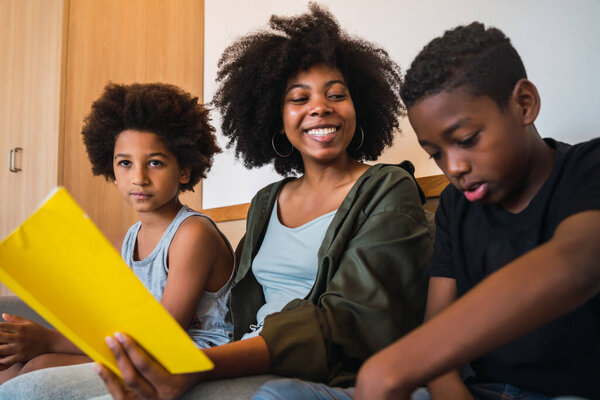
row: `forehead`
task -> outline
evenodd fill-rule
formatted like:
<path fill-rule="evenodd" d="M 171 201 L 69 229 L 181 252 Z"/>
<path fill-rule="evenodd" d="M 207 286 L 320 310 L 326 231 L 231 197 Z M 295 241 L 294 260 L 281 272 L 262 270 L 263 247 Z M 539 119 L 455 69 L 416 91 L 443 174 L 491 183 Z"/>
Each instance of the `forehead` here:
<path fill-rule="evenodd" d="M 161 138 L 156 134 L 152 132 L 135 130 L 130 129 L 122 132 L 117 136 L 115 143 L 115 151 L 126 149 L 129 151 L 135 151 L 146 152 L 151 150 L 156 151 L 166 152 L 168 151 L 167 147 Z"/>
<path fill-rule="evenodd" d="M 312 66 L 306 70 L 299 71 L 288 78 L 287 85 L 287 91 L 295 85 L 310 86 L 308 87 L 319 86 L 331 82 L 339 81 L 345 84 L 345 80 L 341 72 L 338 68 L 328 66 L 324 64 L 318 64 Z"/>
<path fill-rule="evenodd" d="M 449 91 L 443 91 L 426 97 L 420 100 L 408 109 L 408 114 L 409 120 L 419 138 L 433 135 L 438 136 L 449 133 L 463 125 L 485 120 L 493 116 L 497 116 L 501 111 L 494 100 L 487 96 L 476 96 L 463 89 L 457 89 Z"/>

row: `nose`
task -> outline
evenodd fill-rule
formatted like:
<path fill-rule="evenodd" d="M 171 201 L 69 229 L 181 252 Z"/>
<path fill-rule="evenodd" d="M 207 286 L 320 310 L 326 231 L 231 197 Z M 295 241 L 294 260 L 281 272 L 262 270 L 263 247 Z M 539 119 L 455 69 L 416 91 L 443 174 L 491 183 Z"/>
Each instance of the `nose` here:
<path fill-rule="evenodd" d="M 324 96 L 315 96 L 311 99 L 310 104 L 310 116 L 319 116 L 331 114 L 332 110 L 327 100 Z"/>
<path fill-rule="evenodd" d="M 448 151 L 446 155 L 446 169 L 448 174 L 452 177 L 456 178 L 460 178 L 465 173 L 469 172 L 470 168 L 468 161 L 460 155 L 460 152 L 454 151 Z"/>
<path fill-rule="evenodd" d="M 142 167 L 136 167 L 133 172 L 132 175 L 132 182 L 134 185 L 141 186 L 147 185 L 149 183 L 149 179 L 148 177 L 146 168 Z"/>

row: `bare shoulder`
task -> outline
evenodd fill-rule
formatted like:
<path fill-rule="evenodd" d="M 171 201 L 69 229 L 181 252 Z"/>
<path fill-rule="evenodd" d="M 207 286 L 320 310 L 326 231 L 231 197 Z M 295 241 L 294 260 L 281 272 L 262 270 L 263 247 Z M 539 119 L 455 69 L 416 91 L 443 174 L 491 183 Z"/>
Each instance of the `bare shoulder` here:
<path fill-rule="evenodd" d="M 214 246 L 223 240 L 220 234 L 212 221 L 205 217 L 196 215 L 189 217 L 181 224 L 174 237 L 171 246 L 185 245 L 206 246 Z"/>

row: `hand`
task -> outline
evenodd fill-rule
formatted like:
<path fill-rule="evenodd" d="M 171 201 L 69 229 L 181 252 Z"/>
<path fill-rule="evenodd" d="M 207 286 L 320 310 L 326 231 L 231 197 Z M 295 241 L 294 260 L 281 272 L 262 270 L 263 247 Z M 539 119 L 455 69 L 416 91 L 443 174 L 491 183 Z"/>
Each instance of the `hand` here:
<path fill-rule="evenodd" d="M 400 377 L 382 360 L 378 359 L 378 354 L 368 359 L 359 370 L 354 396 L 354 400 L 369 400 L 373 399 L 382 400 L 410 400 L 414 388 L 404 387 L 400 381 Z"/>
<path fill-rule="evenodd" d="M 0 364 L 6 367 L 19 362 L 26 362 L 41 354 L 50 352 L 51 343 L 49 343 L 52 330 L 44 327 L 34 322 L 21 317 L 3 313 L 2 316 L 7 322 L 0 322 Z"/>
<path fill-rule="evenodd" d="M 174 399 L 181 395 L 197 381 L 197 374 L 190 374 L 172 375 L 161 365 L 154 360 L 130 338 L 123 334 L 116 333 L 114 337 L 107 337 L 106 341 L 116 358 L 118 367 L 123 377 L 123 381 L 103 365 L 96 364 L 95 369 L 103 380 L 110 394 L 117 400 L 128 399 Z"/>

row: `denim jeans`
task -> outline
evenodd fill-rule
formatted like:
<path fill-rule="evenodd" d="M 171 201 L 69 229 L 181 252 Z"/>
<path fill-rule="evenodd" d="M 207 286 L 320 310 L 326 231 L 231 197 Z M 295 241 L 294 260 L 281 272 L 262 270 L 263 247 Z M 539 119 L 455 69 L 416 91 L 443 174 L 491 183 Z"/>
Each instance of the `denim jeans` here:
<path fill-rule="evenodd" d="M 282 379 L 275 381 L 269 381 L 260 388 L 251 400 L 299 400 L 303 399 L 324 400 L 351 400 L 354 392 L 354 388 L 333 388 L 321 383 L 303 381 L 296 379 Z M 477 384 L 468 386 L 475 400 L 551 400 L 552 398 L 548 396 L 524 390 L 518 388 L 507 384 Z M 427 389 L 421 388 L 413 393 L 412 400 L 430 400 L 432 399 Z M 584 400 L 584 399 L 573 397 L 560 397 L 553 400 Z"/>
<path fill-rule="evenodd" d="M 0 400 L 49 400 L 112 399 L 98 375 L 92 369 L 92 363 L 43 369 L 19 376 L 0 386 Z M 255 392 L 266 382 L 278 379 L 275 375 L 259 375 L 254 376 L 199 383 L 180 398 L 186 400 L 213 399 L 211 400 L 234 399 L 251 399 Z"/>

